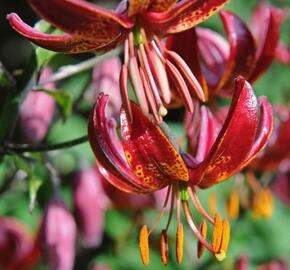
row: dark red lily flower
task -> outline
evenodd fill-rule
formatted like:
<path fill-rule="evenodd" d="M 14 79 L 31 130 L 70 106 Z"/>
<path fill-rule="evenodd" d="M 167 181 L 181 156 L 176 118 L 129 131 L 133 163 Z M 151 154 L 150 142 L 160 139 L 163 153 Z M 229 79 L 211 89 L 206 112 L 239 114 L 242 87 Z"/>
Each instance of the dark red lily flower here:
<path fill-rule="evenodd" d="M 283 11 L 273 7 L 266 3 L 266 1 L 261 1 L 253 13 L 252 19 L 252 23 L 250 28 L 234 13 L 227 11 L 222 11 L 220 15 L 227 36 L 228 42 L 219 34 L 209 29 L 199 27 L 175 35 L 170 37 L 167 42 L 167 48 L 175 51 L 185 60 L 196 76 L 204 89 L 208 88 L 209 95 L 213 96 L 217 94 L 224 96 L 232 96 L 232 86 L 233 78 L 239 75 L 243 76 L 252 83 L 258 79 L 268 68 L 275 57 L 275 51 L 278 45 L 281 25 L 284 17 Z"/>
<path fill-rule="evenodd" d="M 14 13 L 8 15 L 8 19 L 11 25 L 16 31 L 36 44 L 47 49 L 64 53 L 77 53 L 93 51 L 105 52 L 123 43 L 125 48 L 124 64 L 120 74 L 120 85 L 124 107 L 128 115 L 132 118 L 132 114 L 128 94 L 128 75 L 143 112 L 147 113 L 151 111 L 157 121 L 161 121 L 163 116 L 168 112 L 164 105 L 171 103 L 172 94 L 169 89 L 172 84 L 188 109 L 192 112 L 193 108 L 191 97 L 197 97 L 203 101 L 207 98 L 195 77 L 182 59 L 174 52 L 167 50 L 159 40 L 159 37 L 183 31 L 188 29 L 203 21 L 226 4 L 230 0 L 199 0 L 195 1 L 187 0 L 178 1 L 174 0 L 137 0 L 123 1 L 115 11 L 107 10 L 85 1 L 71 0 L 28 0 L 32 7 L 40 16 L 64 32 L 63 34 L 51 35 L 39 32 L 27 25 Z"/>
<path fill-rule="evenodd" d="M 224 259 L 228 241 L 229 233 L 227 220 L 223 226 L 218 214 L 214 221 L 204 210 L 201 206 L 194 188 L 195 186 L 206 188 L 225 180 L 245 166 L 263 147 L 267 141 L 272 128 L 272 114 L 270 105 L 265 98 L 260 98 L 261 114 L 262 121 L 259 117 L 259 106 L 250 84 L 240 77 L 236 80 L 234 97 L 227 118 L 218 134 L 214 139 L 211 131 L 212 117 L 209 111 L 203 106 L 202 111 L 202 121 L 203 125 L 200 131 L 199 148 L 203 149 L 209 146 L 208 150 L 200 150 L 196 157 L 186 154 L 180 153 L 178 148 L 164 127 L 162 129 L 142 112 L 136 104 L 131 104 L 133 119 L 132 123 L 122 108 L 120 126 L 122 137 L 121 143 L 117 135 L 115 119 L 107 119 L 105 111 L 108 100 L 107 96 L 101 95 L 90 115 L 89 122 L 89 140 L 98 162 L 101 172 L 109 182 L 119 189 L 129 193 L 148 194 L 168 186 L 164 207 L 165 208 L 171 196 L 171 213 L 176 202 L 177 208 L 178 223 L 180 226 L 180 200 L 182 204 L 184 213 L 190 227 L 198 239 L 200 246 L 204 246 L 220 260 Z M 214 225 L 214 231 L 213 244 L 211 245 L 205 240 L 204 229 L 205 223 L 198 229 L 188 206 L 189 196 L 202 216 Z M 148 232 L 147 227 L 142 227 L 140 238 L 140 248 L 144 264 L 149 263 L 148 252 Z M 179 245 L 176 250 L 178 263 L 181 259 L 182 249 Z M 178 225 L 177 242 L 181 239 L 181 227 Z M 165 239 L 167 228 L 162 233 L 163 245 L 167 246 Z M 162 254 L 164 265 L 166 256 Z M 161 217 L 165 211 L 161 210 Z"/>

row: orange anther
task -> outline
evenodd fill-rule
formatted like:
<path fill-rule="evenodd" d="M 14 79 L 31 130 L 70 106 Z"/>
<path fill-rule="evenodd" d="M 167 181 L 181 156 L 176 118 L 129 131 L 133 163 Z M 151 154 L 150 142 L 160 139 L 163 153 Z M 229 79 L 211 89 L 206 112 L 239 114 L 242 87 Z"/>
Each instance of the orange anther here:
<path fill-rule="evenodd" d="M 217 197 L 215 192 L 211 192 L 208 197 L 208 208 L 209 214 L 213 217 L 217 211 Z"/>
<path fill-rule="evenodd" d="M 162 230 L 162 232 L 160 236 L 160 248 L 161 260 L 163 264 L 163 265 L 167 265 L 168 261 L 168 240 L 166 230 Z"/>
<path fill-rule="evenodd" d="M 230 238 L 230 225 L 227 219 L 224 219 L 222 225 L 222 238 L 221 243 L 220 250 L 222 250 L 226 253 L 227 251 Z"/>
<path fill-rule="evenodd" d="M 149 238 L 148 229 L 147 225 L 143 225 L 141 228 L 139 236 L 139 245 L 141 258 L 144 265 L 148 265 L 149 263 Z"/>
<path fill-rule="evenodd" d="M 221 218 L 219 214 L 216 214 L 214 218 L 214 226 L 212 238 L 212 246 L 215 254 L 219 252 L 222 238 L 223 227 Z"/>
<path fill-rule="evenodd" d="M 207 225 L 205 221 L 203 220 L 201 224 L 200 225 L 199 230 L 204 239 L 206 239 L 207 231 Z M 204 247 L 200 241 L 196 242 L 198 243 L 197 252 L 197 257 L 200 258 L 203 252 L 204 248 Z"/>
<path fill-rule="evenodd" d="M 179 223 L 177 228 L 176 237 L 176 254 L 177 262 L 180 264 L 182 260 L 183 256 L 183 250 L 184 240 L 184 236 L 183 225 L 180 223 Z"/>

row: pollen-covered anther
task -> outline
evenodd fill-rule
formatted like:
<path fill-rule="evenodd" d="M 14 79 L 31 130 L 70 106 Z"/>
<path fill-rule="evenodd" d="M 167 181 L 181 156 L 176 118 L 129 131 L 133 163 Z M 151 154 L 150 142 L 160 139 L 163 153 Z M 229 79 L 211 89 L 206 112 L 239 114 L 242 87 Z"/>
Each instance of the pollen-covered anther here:
<path fill-rule="evenodd" d="M 167 265 L 168 263 L 168 239 L 166 230 L 162 230 L 162 232 L 160 236 L 160 250 L 161 260 L 163 264 L 163 265 Z"/>
<path fill-rule="evenodd" d="M 227 219 L 224 219 L 222 223 L 222 227 L 221 240 L 220 245 L 218 251 L 215 251 L 215 256 L 219 262 L 225 259 L 226 257 L 226 251 L 227 253 L 230 237 L 230 227 L 229 223 Z"/>
<path fill-rule="evenodd" d="M 215 254 L 219 252 L 220 250 L 221 243 L 222 239 L 223 227 L 222 221 L 220 215 L 217 213 L 214 218 L 214 227 L 212 237 L 212 247 Z"/>
<path fill-rule="evenodd" d="M 272 195 L 270 190 L 266 188 L 267 189 L 263 189 L 258 193 L 254 195 L 252 206 L 253 212 L 253 218 L 257 218 L 261 217 L 268 218 L 272 216 L 273 208 L 273 204 L 274 206 Z"/>
<path fill-rule="evenodd" d="M 178 263 L 180 264 L 182 261 L 183 256 L 184 240 L 184 235 L 183 224 L 181 223 L 179 223 L 177 228 L 176 237 L 176 258 Z"/>
<path fill-rule="evenodd" d="M 141 228 L 139 236 L 139 245 L 141 258 L 144 265 L 148 265 L 150 260 L 149 255 L 149 234 L 147 225 L 143 225 Z"/>
<path fill-rule="evenodd" d="M 214 216 L 217 211 L 217 196 L 215 192 L 211 192 L 208 197 L 208 210 L 210 215 L 213 216 Z"/>
<path fill-rule="evenodd" d="M 201 224 L 200 225 L 199 230 L 203 238 L 206 239 L 207 231 L 207 225 L 205 221 L 203 220 Z M 197 257 L 200 258 L 203 252 L 204 248 L 203 244 L 199 241 L 197 243 Z"/>

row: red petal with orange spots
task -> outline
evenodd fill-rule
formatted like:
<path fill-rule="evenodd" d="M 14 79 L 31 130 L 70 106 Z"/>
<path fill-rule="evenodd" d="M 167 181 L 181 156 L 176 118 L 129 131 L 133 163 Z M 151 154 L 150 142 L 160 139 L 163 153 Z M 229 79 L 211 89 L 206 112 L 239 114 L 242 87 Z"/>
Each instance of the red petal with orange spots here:
<path fill-rule="evenodd" d="M 229 0 L 184 0 L 179 2 L 175 5 L 170 10 L 163 12 L 148 12 L 143 14 L 143 18 L 147 21 L 148 26 L 156 33 L 161 35 L 173 33 L 177 33 L 191 28 L 205 20 L 224 6 Z"/>
<path fill-rule="evenodd" d="M 258 102 L 249 83 L 245 81 L 242 77 L 236 78 L 235 87 L 235 91 L 231 106 L 226 119 L 220 132 L 215 142 L 205 160 L 197 166 L 193 167 L 191 172 L 192 182 L 199 182 L 199 185 L 202 189 L 225 180 L 238 171 L 248 159 L 256 140 L 259 122 L 258 107 Z"/>
<path fill-rule="evenodd" d="M 133 16 L 139 13 L 144 13 L 148 8 L 150 1 L 151 0 L 130 0 L 129 3 L 129 7 L 128 14 L 129 16 Z"/>
<path fill-rule="evenodd" d="M 149 10 L 155 12 L 161 12 L 169 10 L 176 2 L 176 0 L 151 0 L 150 3 Z"/>
<path fill-rule="evenodd" d="M 109 182 L 119 189 L 131 193 L 149 193 L 156 190 L 147 184 L 143 184 L 135 175 L 128 165 L 123 154 L 123 150 L 120 146 L 115 129 L 115 124 L 113 120 L 109 120 L 106 118 L 105 111 L 108 100 L 108 96 L 101 94 L 90 114 L 88 125 L 88 129 L 89 141 L 98 163 L 100 167 L 100 171 Z"/>
<path fill-rule="evenodd" d="M 121 124 L 122 142 L 127 160 L 131 168 L 135 173 L 136 176 L 145 183 L 149 183 L 157 189 L 167 185 L 168 181 L 179 180 L 188 181 L 188 171 L 185 164 L 180 155 L 154 122 L 144 115 L 140 109 L 136 104 L 132 103 L 133 122 L 129 122 L 124 109 L 121 113 Z"/>
<path fill-rule="evenodd" d="M 71 0 L 30 0 L 29 2 L 38 14 L 53 25 L 70 35 L 51 36 L 42 34 L 33 30 L 19 18 L 15 13 L 8 16 L 9 22 L 14 29 L 27 38 L 39 45 L 48 49 L 60 52 L 75 53 L 90 51 L 106 47 L 121 40 L 123 34 L 134 25 L 134 21 L 125 17 L 118 15 L 111 11 L 99 7 L 91 3 L 85 1 Z"/>

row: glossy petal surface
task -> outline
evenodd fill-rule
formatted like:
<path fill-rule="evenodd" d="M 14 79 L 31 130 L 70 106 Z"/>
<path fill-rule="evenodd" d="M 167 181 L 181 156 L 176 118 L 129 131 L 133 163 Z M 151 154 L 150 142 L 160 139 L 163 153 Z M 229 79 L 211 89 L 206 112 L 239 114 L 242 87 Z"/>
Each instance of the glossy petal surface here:
<path fill-rule="evenodd" d="M 184 0 L 179 2 L 171 9 L 167 11 L 163 12 L 148 12 L 143 15 L 144 18 L 153 30 L 156 33 L 163 34 L 177 33 L 189 29 L 205 20 L 214 13 L 223 7 L 229 0 L 197 0 L 193 1 L 191 0 Z"/>
<path fill-rule="evenodd" d="M 160 186 L 166 186 L 169 180 L 179 180 L 188 181 L 188 171 L 184 162 L 179 154 L 154 122 L 144 115 L 136 104 L 132 103 L 133 123 L 129 122 L 124 111 L 121 112 L 121 123 L 122 143 L 125 151 L 125 155 L 130 166 L 135 173 L 135 175 L 141 179 L 144 183 L 148 183 L 156 188 L 160 189 Z"/>
<path fill-rule="evenodd" d="M 89 136 L 89 141 L 96 157 L 101 172 L 112 185 L 126 192 L 133 193 L 146 193 L 154 191 L 157 187 L 152 187 L 152 185 L 143 183 L 134 173 L 128 165 L 123 155 L 123 150 L 118 147 L 115 128 L 115 125 L 112 126 L 106 117 L 105 113 L 105 109 L 108 102 L 108 96 L 100 95 L 95 106 L 91 112 L 89 120 L 88 132 Z M 166 185 L 169 184 L 164 182 L 160 184 Z"/>
<path fill-rule="evenodd" d="M 199 185 L 202 189 L 225 180 L 239 170 L 244 160 L 246 160 L 254 142 L 258 126 L 258 106 L 256 98 L 251 87 L 243 78 L 239 77 L 236 81 L 235 88 L 235 92 L 229 112 L 224 124 L 215 142 L 206 158 L 197 168 L 192 171 L 193 175 L 191 180 L 195 182 L 199 179 Z"/>

